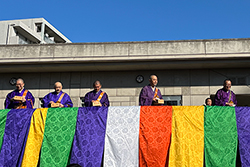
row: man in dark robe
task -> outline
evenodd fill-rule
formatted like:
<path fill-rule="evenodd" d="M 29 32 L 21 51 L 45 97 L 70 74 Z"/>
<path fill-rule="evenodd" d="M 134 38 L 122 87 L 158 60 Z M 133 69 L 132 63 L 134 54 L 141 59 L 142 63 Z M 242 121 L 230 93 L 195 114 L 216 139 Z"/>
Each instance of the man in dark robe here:
<path fill-rule="evenodd" d="M 84 98 L 84 103 L 85 107 L 89 107 L 93 106 L 93 102 L 98 101 L 100 102 L 100 106 L 104 106 L 108 107 L 109 106 L 109 102 L 108 95 L 104 92 L 101 90 L 102 85 L 101 85 L 100 81 L 95 81 L 93 84 L 93 86 L 94 90 L 87 93 Z"/>
<path fill-rule="evenodd" d="M 156 89 L 157 82 L 158 84 L 158 79 L 156 75 L 151 75 L 149 80 L 150 84 L 146 86 L 143 87 L 140 93 L 139 100 L 139 105 L 142 106 L 148 106 L 155 105 L 157 104 L 157 100 L 162 99 L 162 96 L 160 91 L 157 87 Z"/>
<path fill-rule="evenodd" d="M 35 100 L 34 99 L 33 95 L 29 91 L 24 88 L 25 83 L 24 83 L 23 79 L 19 78 L 16 82 L 16 89 L 8 94 L 5 101 L 5 109 L 16 109 L 29 108 L 33 108 Z M 19 99 L 15 98 L 18 97 L 19 97 Z"/>
<path fill-rule="evenodd" d="M 58 106 L 58 107 L 62 108 L 63 107 L 73 107 L 73 104 L 69 95 L 66 93 L 62 91 L 62 84 L 60 82 L 56 82 L 54 85 L 54 87 L 55 91 L 48 94 L 43 98 L 43 107 L 47 108 L 51 107 L 51 104 L 55 103 L 59 103 Z"/>
<path fill-rule="evenodd" d="M 231 89 L 231 80 L 229 79 L 227 79 L 224 81 L 223 88 L 218 90 L 215 96 L 215 105 L 220 106 L 236 106 L 237 104 L 236 96 L 233 91 L 229 90 Z"/>

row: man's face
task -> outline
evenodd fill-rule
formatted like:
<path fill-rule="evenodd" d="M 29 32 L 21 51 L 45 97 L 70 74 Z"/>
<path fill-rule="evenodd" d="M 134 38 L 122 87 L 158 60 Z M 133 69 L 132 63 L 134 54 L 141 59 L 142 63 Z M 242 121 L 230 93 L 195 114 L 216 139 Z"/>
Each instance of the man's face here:
<path fill-rule="evenodd" d="M 156 76 L 152 76 L 150 80 L 149 79 L 150 83 L 151 86 L 156 86 L 158 82 L 158 80 Z"/>
<path fill-rule="evenodd" d="M 99 84 L 95 84 L 93 87 L 96 92 L 99 92 L 100 88 L 101 90 L 101 85 Z"/>
<path fill-rule="evenodd" d="M 212 100 L 210 99 L 208 99 L 206 105 L 211 106 L 212 104 Z"/>
<path fill-rule="evenodd" d="M 61 92 L 62 88 L 62 85 L 60 84 L 56 84 L 54 88 L 56 93 L 57 93 L 57 94 Z"/>
<path fill-rule="evenodd" d="M 24 83 L 20 80 L 19 79 L 16 83 L 16 87 L 18 91 L 21 91 L 23 89 L 24 85 Z"/>
<path fill-rule="evenodd" d="M 224 84 L 224 89 L 227 91 L 229 91 L 231 87 L 231 81 L 226 81 Z"/>

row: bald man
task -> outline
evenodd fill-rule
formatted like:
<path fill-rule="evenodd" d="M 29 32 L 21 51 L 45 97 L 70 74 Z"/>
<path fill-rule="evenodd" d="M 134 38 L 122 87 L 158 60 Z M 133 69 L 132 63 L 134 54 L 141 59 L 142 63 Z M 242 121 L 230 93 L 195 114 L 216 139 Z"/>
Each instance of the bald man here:
<path fill-rule="evenodd" d="M 236 96 L 234 92 L 231 89 L 231 80 L 229 79 L 225 79 L 227 80 L 224 80 L 223 88 L 218 90 L 216 93 L 215 98 L 215 105 L 220 106 L 236 106 L 237 104 Z"/>
<path fill-rule="evenodd" d="M 24 83 L 23 79 L 19 78 L 16 82 L 16 89 L 7 95 L 5 102 L 5 109 L 20 109 L 29 108 L 33 108 L 35 100 L 34 99 L 33 95 L 29 91 L 24 88 L 25 83 Z"/>
<path fill-rule="evenodd" d="M 89 107 L 93 106 L 93 103 L 98 103 L 99 105 L 97 106 L 103 106 L 107 107 L 109 106 L 109 102 L 108 95 L 104 92 L 101 90 L 102 85 L 101 85 L 100 81 L 95 81 L 93 84 L 93 86 L 94 90 L 90 92 L 87 93 L 84 98 L 84 103 L 85 107 Z"/>
<path fill-rule="evenodd" d="M 141 106 L 145 106 L 158 105 L 157 102 L 157 100 L 162 99 L 162 96 L 160 91 L 157 87 L 156 89 L 157 82 L 158 84 L 158 79 L 156 75 L 151 75 L 149 81 L 149 85 L 143 87 L 140 93 L 139 100 L 139 105 Z"/>
<path fill-rule="evenodd" d="M 69 95 L 66 93 L 62 91 L 62 87 L 63 87 L 61 82 L 56 82 L 54 85 L 54 87 L 55 91 L 48 94 L 43 98 L 43 107 L 47 108 L 52 107 L 61 107 L 59 108 L 66 107 L 73 107 L 73 104 Z M 54 103 L 59 103 L 56 105 L 54 105 Z"/>

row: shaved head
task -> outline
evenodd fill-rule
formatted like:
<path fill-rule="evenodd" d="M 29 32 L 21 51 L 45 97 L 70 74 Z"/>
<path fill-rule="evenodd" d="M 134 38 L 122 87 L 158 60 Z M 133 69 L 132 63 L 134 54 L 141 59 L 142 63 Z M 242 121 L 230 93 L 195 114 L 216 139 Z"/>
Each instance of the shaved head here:
<path fill-rule="evenodd" d="M 21 91 L 23 88 L 25 84 L 24 85 L 24 80 L 20 78 L 18 79 L 17 79 L 16 83 L 16 87 L 18 91 Z"/>
<path fill-rule="evenodd" d="M 150 75 L 150 77 L 149 81 L 151 86 L 154 87 L 157 85 L 158 81 L 158 79 L 156 75 Z"/>
<path fill-rule="evenodd" d="M 96 80 L 93 84 L 93 86 L 96 85 L 101 85 L 100 81 Z"/>
<path fill-rule="evenodd" d="M 93 89 L 94 87 L 95 92 L 99 92 L 99 90 L 100 90 L 102 85 L 101 85 L 100 81 L 96 80 L 93 84 Z"/>
<path fill-rule="evenodd" d="M 16 82 L 20 82 L 24 84 L 24 80 L 20 78 L 19 79 L 18 78 Z"/>
<path fill-rule="evenodd" d="M 55 92 L 58 94 L 59 93 L 62 91 L 62 83 L 60 82 L 56 82 L 54 85 Z"/>
<path fill-rule="evenodd" d="M 153 80 L 151 79 L 156 77 L 157 79 L 157 76 L 155 75 L 150 75 L 150 78 L 148 79 Z"/>
<path fill-rule="evenodd" d="M 224 79 L 224 83 L 223 86 L 226 91 L 229 91 L 231 88 L 231 80 L 230 79 L 226 79 L 225 81 Z"/>
<path fill-rule="evenodd" d="M 54 87 L 58 86 L 62 86 L 62 83 L 60 82 L 56 82 L 54 85 Z"/>

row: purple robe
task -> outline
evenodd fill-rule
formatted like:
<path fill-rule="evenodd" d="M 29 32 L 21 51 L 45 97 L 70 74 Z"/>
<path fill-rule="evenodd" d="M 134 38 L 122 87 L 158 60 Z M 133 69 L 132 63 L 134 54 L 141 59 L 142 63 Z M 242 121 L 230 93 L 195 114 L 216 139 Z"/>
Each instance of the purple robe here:
<path fill-rule="evenodd" d="M 100 90 L 97 94 L 94 90 L 92 91 L 87 93 L 84 98 L 84 103 L 85 107 L 91 107 L 92 105 L 92 100 L 97 100 L 102 91 Z M 100 101 L 100 104 L 101 102 L 102 106 L 106 106 L 107 108 L 109 105 L 109 101 L 108 96 L 105 92 L 103 96 Z"/>
<path fill-rule="evenodd" d="M 6 96 L 5 103 L 5 109 L 14 109 L 19 106 L 22 102 L 18 101 L 16 101 L 10 100 L 15 96 L 22 96 L 25 90 L 25 89 L 22 90 L 20 94 L 17 89 L 11 92 Z M 26 106 L 26 108 L 30 108 L 32 109 L 34 105 L 35 100 L 34 99 L 33 95 L 28 91 L 25 98 L 26 100 L 27 101 L 23 103 L 23 106 Z"/>
<path fill-rule="evenodd" d="M 231 91 L 231 99 L 230 99 L 236 106 L 237 104 L 236 96 L 233 91 L 230 90 L 230 91 L 227 92 L 224 88 L 220 89 L 219 89 L 216 94 L 215 97 L 215 105 L 220 106 L 226 106 L 226 104 L 229 100 L 230 92 Z"/>
<path fill-rule="evenodd" d="M 153 91 L 151 86 L 150 85 L 146 85 L 148 86 L 143 87 L 140 93 L 139 100 L 139 105 L 142 106 L 149 106 L 153 105 L 153 100 L 155 92 L 156 91 Z M 162 99 L 162 96 L 160 90 L 158 89 L 157 95 L 159 99 Z"/>
<path fill-rule="evenodd" d="M 47 108 L 52 106 L 50 106 L 50 101 L 52 101 L 56 103 L 59 99 L 61 95 L 63 92 L 62 90 L 58 95 L 56 92 L 52 92 L 46 95 L 43 99 L 43 107 Z M 71 100 L 69 95 L 66 92 L 60 102 L 60 103 L 64 105 L 64 107 L 73 107 L 73 104 Z"/>

